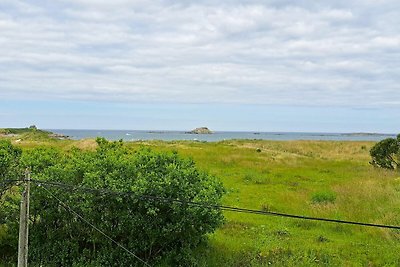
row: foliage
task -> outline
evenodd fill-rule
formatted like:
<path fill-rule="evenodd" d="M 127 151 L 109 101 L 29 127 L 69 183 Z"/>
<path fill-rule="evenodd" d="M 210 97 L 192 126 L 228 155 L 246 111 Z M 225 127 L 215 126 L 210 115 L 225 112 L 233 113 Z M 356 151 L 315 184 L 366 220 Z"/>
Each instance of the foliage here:
<path fill-rule="evenodd" d="M 77 191 L 70 191 L 64 188 L 56 189 L 42 185 L 100 229 L 134 253 L 147 261 L 153 262 L 167 257 L 172 265 L 186 264 L 184 260 L 189 260 L 189 252 L 201 242 L 207 233 L 211 233 L 222 223 L 223 217 L 220 210 L 180 204 L 143 198 L 143 196 L 152 196 L 208 203 L 214 205 L 218 204 L 224 191 L 221 183 L 211 176 L 203 172 L 199 172 L 192 160 L 180 158 L 176 153 L 166 153 L 154 152 L 149 149 L 129 150 L 120 142 L 109 142 L 104 139 L 97 139 L 98 147 L 95 151 L 83 151 L 75 148 L 66 153 L 54 148 L 39 148 L 28 151 L 23 155 L 23 163 L 32 169 L 32 177 L 45 181 L 56 181 L 81 187 L 104 189 L 120 192 L 130 192 L 130 195 L 122 195 L 95 193 L 81 193 Z M 67 266 L 82 263 L 91 263 L 95 266 L 121 266 L 142 265 L 132 257 L 89 226 L 74 216 L 67 210 L 43 188 L 33 186 L 31 193 L 30 259 L 33 264 Z"/>
<path fill-rule="evenodd" d="M 371 164 L 382 168 L 391 169 L 398 169 L 400 165 L 400 133 L 395 140 L 395 138 L 388 138 L 381 141 L 374 145 L 370 151 L 370 154 L 372 158 Z"/>
<path fill-rule="evenodd" d="M 21 168 L 19 164 L 22 152 L 21 148 L 14 147 L 9 140 L 0 140 L 0 182 L 6 179 L 16 179 L 21 178 Z"/>
<path fill-rule="evenodd" d="M 15 236 L 15 232 L 7 229 L 12 225 L 16 225 L 16 218 L 18 213 L 19 203 L 16 190 L 12 188 L 13 182 L 9 182 L 5 180 L 10 180 L 21 179 L 23 172 L 20 166 L 20 161 L 22 152 L 21 149 L 14 147 L 9 140 L 0 140 L 0 252 L 0 258 L 7 259 L 14 253 L 13 249 L 16 245 L 15 240 L 12 240 L 12 236 Z"/>

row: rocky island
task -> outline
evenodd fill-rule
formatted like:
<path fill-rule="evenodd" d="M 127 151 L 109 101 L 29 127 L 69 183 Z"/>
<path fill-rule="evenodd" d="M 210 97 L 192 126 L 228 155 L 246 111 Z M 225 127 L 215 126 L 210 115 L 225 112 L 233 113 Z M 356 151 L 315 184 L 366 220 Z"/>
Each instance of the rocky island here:
<path fill-rule="evenodd" d="M 185 132 L 188 134 L 212 134 L 213 132 L 206 127 L 199 127 L 201 128 L 196 128 L 193 130 L 189 132 Z"/>

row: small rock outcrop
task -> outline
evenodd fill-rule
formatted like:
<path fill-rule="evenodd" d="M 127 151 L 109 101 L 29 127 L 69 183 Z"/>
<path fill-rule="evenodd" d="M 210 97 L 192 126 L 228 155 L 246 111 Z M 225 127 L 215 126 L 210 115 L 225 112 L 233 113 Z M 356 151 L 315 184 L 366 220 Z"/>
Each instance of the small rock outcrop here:
<path fill-rule="evenodd" d="M 186 133 L 193 134 L 212 134 L 212 131 L 210 130 L 206 127 L 199 127 L 201 128 L 197 128 L 189 132 Z"/>
<path fill-rule="evenodd" d="M 70 137 L 66 135 L 56 133 L 52 133 L 48 135 L 50 136 L 48 137 L 61 140 L 66 140 L 70 139 Z"/>

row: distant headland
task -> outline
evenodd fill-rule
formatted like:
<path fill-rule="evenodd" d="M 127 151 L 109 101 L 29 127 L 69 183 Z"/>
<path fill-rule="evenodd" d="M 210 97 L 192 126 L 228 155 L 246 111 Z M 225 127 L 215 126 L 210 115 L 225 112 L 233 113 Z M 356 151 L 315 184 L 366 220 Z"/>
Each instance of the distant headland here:
<path fill-rule="evenodd" d="M 50 131 L 38 129 L 35 125 L 31 125 L 31 126 L 24 128 L 0 128 L 0 137 L 9 138 L 15 139 L 18 142 L 25 140 L 45 140 L 48 138 L 62 140 L 70 139 L 68 138 L 70 137 L 62 134 L 54 133 Z"/>

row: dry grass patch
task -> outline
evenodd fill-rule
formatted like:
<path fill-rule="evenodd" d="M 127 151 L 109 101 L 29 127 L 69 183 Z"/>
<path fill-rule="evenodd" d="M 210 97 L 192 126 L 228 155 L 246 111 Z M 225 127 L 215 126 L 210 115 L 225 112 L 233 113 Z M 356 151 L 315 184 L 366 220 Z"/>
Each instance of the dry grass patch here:
<path fill-rule="evenodd" d="M 95 150 L 98 146 L 95 140 L 93 139 L 84 139 L 75 142 L 71 144 L 71 147 L 75 147 L 84 150 Z"/>

